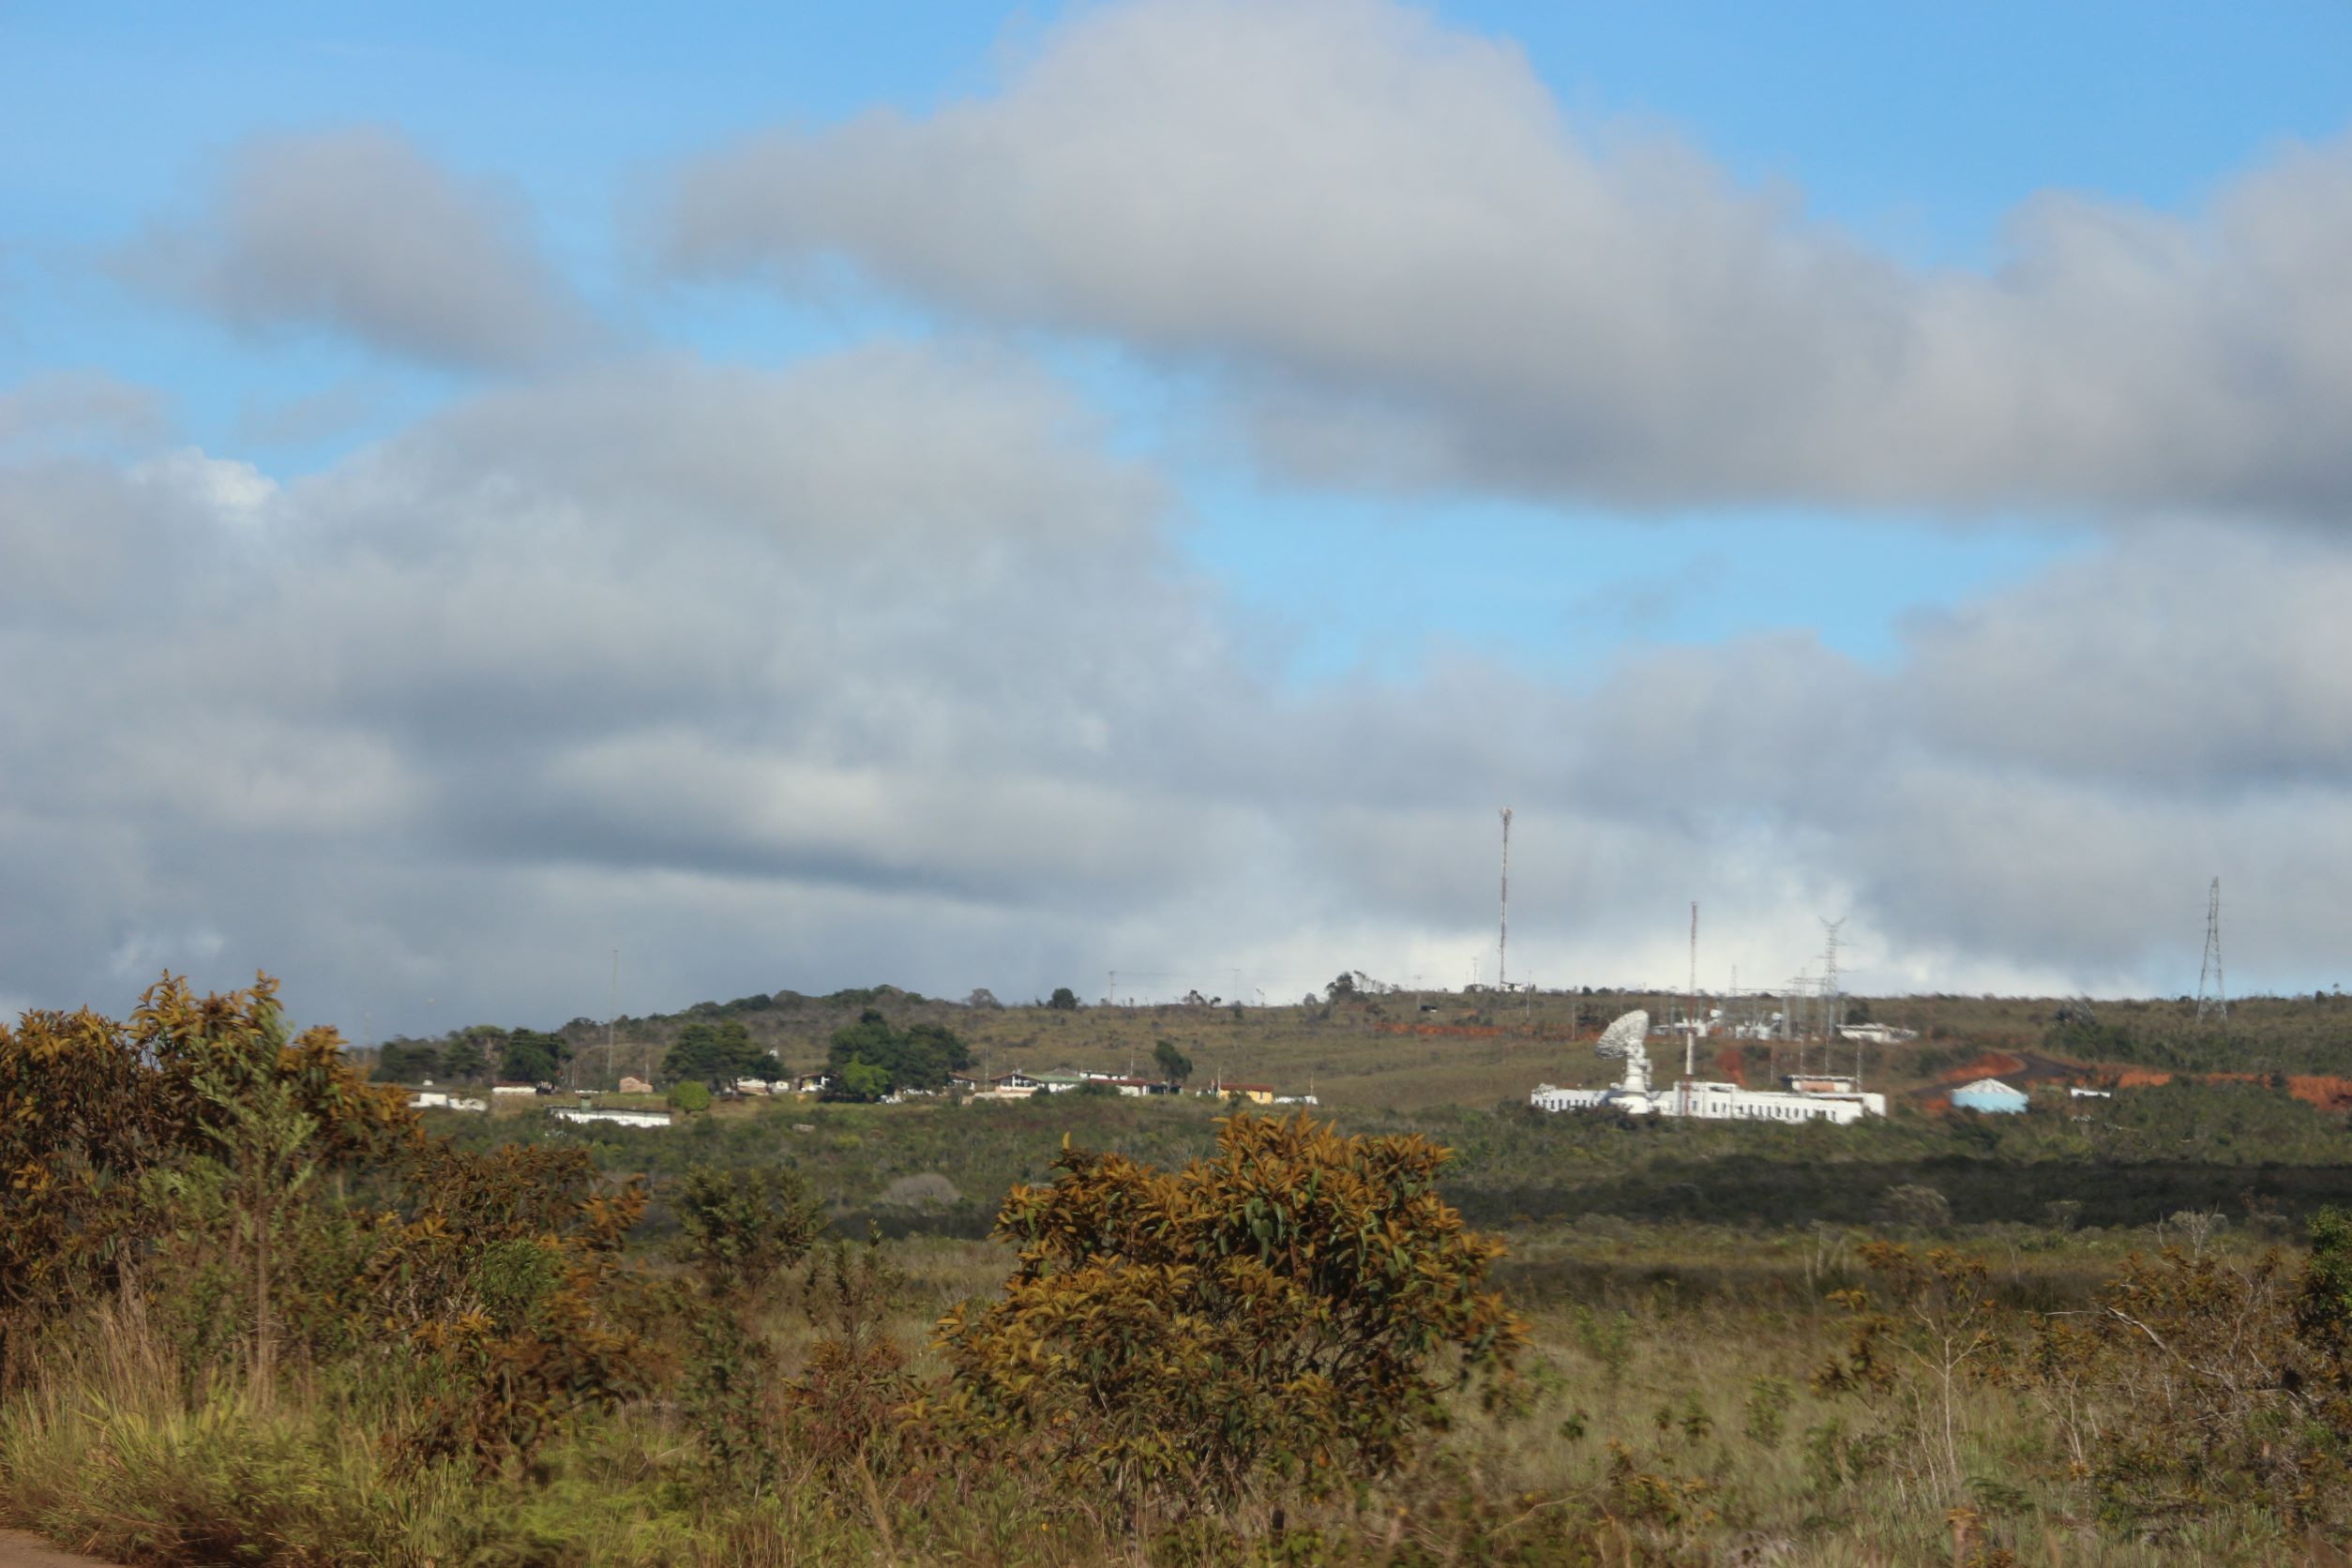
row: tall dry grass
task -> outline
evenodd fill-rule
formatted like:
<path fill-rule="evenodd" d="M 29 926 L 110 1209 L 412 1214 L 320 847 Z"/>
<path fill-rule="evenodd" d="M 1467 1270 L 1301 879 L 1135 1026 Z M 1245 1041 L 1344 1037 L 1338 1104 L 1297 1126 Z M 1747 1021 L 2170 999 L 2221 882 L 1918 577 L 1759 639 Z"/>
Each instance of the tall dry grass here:
<path fill-rule="evenodd" d="M 187 1366 L 134 1289 L 43 1344 L 29 1382 L 0 1405 L 0 1517 L 71 1547 L 128 1563 L 392 1564 L 1017 1564 L 1317 1562 L 1913 1565 L 2029 1563 L 2116 1568 L 2343 1561 L 2260 1513 L 2216 1514 L 2155 1535 L 2103 1520 L 2073 1476 L 2046 1412 L 2015 1390 L 1963 1380 L 1952 1412 L 1956 1467 L 1941 1450 L 1941 1417 L 1916 1384 L 1864 1397 L 1819 1393 L 1811 1376 L 1844 1342 L 1841 1318 L 1803 1303 L 1819 1295 L 1802 1247 L 1710 1237 L 1732 1281 L 1759 1267 L 1793 1275 L 1786 1293 L 1623 1289 L 1581 1302 L 1538 1274 L 1523 1287 L 1534 1343 L 1515 1408 L 1498 1411 L 1461 1398 L 1452 1432 L 1398 1477 L 1320 1502 L 1268 1496 L 1230 1517 L 1153 1524 L 1139 1537 L 1050 1482 L 977 1466 L 920 1489 L 882 1474 L 842 1487 L 788 1450 L 776 1484 L 754 1496 L 716 1494 L 699 1477 L 692 1427 L 671 1403 L 652 1398 L 580 1426 L 548 1449 L 535 1470 L 484 1481 L 448 1466 L 404 1473 L 387 1461 L 380 1436 L 398 1412 L 336 1368 L 292 1367 L 270 1401 L 254 1399 L 241 1374 Z M 984 1244 L 913 1239 L 888 1248 L 901 1284 L 886 1327 L 912 1348 L 946 1304 L 991 1290 L 1004 1272 L 1002 1250 Z M 789 1296 L 761 1323 L 782 1377 L 797 1370 L 812 1332 Z M 1636 1232 L 1609 1243 L 1641 1254 L 1650 1242 Z"/>

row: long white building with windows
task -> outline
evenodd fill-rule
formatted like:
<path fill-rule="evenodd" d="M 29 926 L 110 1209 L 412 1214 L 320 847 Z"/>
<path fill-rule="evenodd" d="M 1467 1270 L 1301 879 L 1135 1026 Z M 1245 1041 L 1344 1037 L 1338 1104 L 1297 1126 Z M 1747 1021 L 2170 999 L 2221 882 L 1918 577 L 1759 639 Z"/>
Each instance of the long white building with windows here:
<path fill-rule="evenodd" d="M 1622 1058 L 1626 1068 L 1619 1083 L 1599 1089 L 1570 1089 L 1540 1084 L 1530 1094 L 1530 1105 L 1547 1111 L 1613 1110 L 1627 1114 L 1779 1122 L 1824 1121 L 1847 1125 L 1864 1117 L 1886 1115 L 1885 1095 L 1862 1092 L 1853 1078 L 1799 1074 L 1784 1079 L 1783 1089 L 1759 1091 L 1730 1083 L 1684 1079 L 1660 1090 L 1651 1086 L 1647 1044 L 1649 1016 L 1636 1010 L 1617 1019 L 1603 1035 L 1597 1048 L 1604 1058 Z"/>

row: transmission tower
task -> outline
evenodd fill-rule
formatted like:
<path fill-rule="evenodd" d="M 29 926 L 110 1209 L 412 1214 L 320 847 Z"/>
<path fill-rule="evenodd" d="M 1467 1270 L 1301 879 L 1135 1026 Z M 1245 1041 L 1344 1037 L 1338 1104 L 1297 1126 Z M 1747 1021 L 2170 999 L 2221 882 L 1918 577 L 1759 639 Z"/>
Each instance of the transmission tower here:
<path fill-rule="evenodd" d="M 1507 991 L 1508 871 L 1510 833 L 1514 812 L 1508 806 L 1500 808 L 1501 840 L 1500 902 L 1498 961 L 1498 990 Z"/>
<path fill-rule="evenodd" d="M 2206 940 L 2197 997 L 2195 1018 L 2200 1024 L 2210 1017 L 2226 1026 L 2227 1009 L 2221 941 L 2221 897 L 2219 877 L 2215 877 L 2210 883 Z"/>

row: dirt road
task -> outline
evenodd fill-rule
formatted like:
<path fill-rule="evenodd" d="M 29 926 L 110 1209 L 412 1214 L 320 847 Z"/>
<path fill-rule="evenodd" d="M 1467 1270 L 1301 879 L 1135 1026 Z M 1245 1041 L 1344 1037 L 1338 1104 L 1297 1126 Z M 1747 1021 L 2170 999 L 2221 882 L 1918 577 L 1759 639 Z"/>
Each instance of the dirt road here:
<path fill-rule="evenodd" d="M 59 1550 L 31 1535 L 0 1528 L 0 1568 L 109 1568 L 98 1560 L 79 1556 Z"/>

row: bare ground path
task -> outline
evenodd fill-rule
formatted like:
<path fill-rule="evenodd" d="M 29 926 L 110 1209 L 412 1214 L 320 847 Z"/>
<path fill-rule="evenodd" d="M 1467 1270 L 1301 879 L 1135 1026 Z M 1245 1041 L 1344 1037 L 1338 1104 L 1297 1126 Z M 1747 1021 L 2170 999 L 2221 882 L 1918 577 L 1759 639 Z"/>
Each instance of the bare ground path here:
<path fill-rule="evenodd" d="M 98 1560 L 75 1555 L 56 1548 L 29 1534 L 0 1528 L 0 1568 L 109 1568 Z"/>

